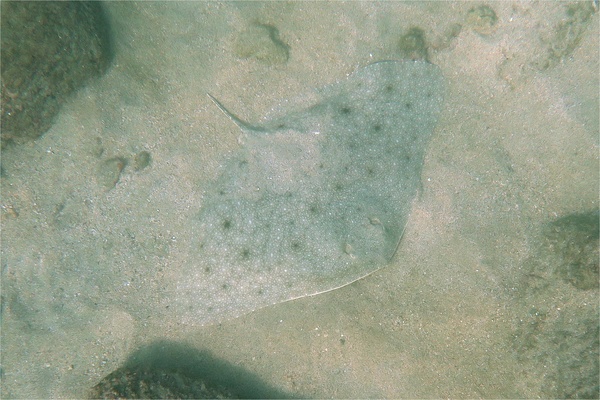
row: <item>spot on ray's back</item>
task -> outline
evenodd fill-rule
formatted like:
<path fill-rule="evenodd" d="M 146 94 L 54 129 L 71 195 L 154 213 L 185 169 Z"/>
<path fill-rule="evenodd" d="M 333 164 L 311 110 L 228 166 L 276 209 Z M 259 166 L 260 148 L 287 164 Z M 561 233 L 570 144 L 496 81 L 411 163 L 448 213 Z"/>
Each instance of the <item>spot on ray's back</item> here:
<path fill-rule="evenodd" d="M 239 152 L 226 162 L 220 177 L 206 186 L 204 200 L 198 215 L 198 236 L 190 252 L 194 255 L 180 281 L 173 307 L 190 323 L 205 324 L 237 316 L 264 306 L 330 290 L 346 285 L 371 273 L 389 263 L 399 243 L 419 185 L 425 150 L 442 105 L 443 79 L 437 66 L 424 62 L 383 61 L 366 66 L 343 80 L 318 91 L 318 101 L 302 108 L 289 110 L 259 126 L 253 126 L 232 115 L 219 104 L 242 129 L 243 140 Z"/>

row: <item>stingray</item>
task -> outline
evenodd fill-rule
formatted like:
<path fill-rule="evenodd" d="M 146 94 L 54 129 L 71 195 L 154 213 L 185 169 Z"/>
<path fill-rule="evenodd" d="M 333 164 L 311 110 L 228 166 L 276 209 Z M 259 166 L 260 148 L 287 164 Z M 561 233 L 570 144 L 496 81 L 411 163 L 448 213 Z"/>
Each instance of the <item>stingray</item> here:
<path fill-rule="evenodd" d="M 240 149 L 223 162 L 219 177 L 204 186 L 202 205 L 197 215 L 191 253 L 195 255 L 177 284 L 177 295 L 173 298 L 175 309 L 188 323 L 205 324 L 238 316 L 265 306 L 329 291 L 350 284 L 389 264 L 399 244 L 419 185 L 426 147 L 436 124 L 442 104 L 443 79 L 438 67 L 423 61 L 381 61 L 366 66 L 342 80 L 300 98 L 295 107 L 284 102 L 277 113 L 258 124 L 250 124 L 227 110 L 218 100 L 211 96 L 215 103 L 241 130 Z"/>

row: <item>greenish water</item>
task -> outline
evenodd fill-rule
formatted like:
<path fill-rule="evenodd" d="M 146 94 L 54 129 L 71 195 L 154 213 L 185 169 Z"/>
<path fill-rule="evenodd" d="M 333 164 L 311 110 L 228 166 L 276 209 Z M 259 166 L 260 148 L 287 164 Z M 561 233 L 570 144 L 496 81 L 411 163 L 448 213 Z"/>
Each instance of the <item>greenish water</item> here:
<path fill-rule="evenodd" d="M 579 251 L 593 259 L 596 249 L 585 232 L 590 223 L 560 225 L 560 217 L 593 215 L 598 208 L 598 15 L 584 6 L 493 2 L 482 8 L 469 3 L 195 3 L 110 3 L 104 3 L 113 31 L 115 58 L 107 73 L 78 92 L 64 108 L 53 126 L 40 140 L 2 151 L 2 397 L 79 397 L 142 348 L 163 341 L 180 343 L 247 371 L 277 393 L 310 397 L 579 397 L 597 391 L 598 311 L 597 264 L 578 257 L 578 267 L 558 268 Z M 273 113 L 272 105 L 329 84 L 376 60 L 424 57 L 439 67 L 447 82 L 446 103 L 426 153 L 418 193 L 401 243 L 390 265 L 353 284 L 335 291 L 280 304 L 209 326 L 186 325 L 169 305 L 193 258 L 192 248 L 205 186 L 217 177 L 224 158 L 240 149 L 238 128 L 217 109 L 205 93 L 212 93 L 244 120 Z M 548 234 L 558 223 L 567 239 Z"/>

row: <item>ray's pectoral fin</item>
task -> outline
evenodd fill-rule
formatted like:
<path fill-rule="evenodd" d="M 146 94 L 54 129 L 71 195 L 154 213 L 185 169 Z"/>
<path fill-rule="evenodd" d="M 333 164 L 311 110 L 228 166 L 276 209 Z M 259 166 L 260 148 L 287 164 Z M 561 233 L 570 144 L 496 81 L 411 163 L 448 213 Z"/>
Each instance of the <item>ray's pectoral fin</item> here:
<path fill-rule="evenodd" d="M 387 265 L 397 249 L 419 188 L 425 151 L 443 105 L 443 77 L 438 67 L 425 62 L 382 61 L 366 66 L 344 79 L 285 105 L 280 114 L 261 119 L 261 126 L 251 125 L 230 112 L 214 96 L 208 96 L 242 131 L 239 149 L 224 160 L 220 177 L 204 184 L 205 195 L 193 227 L 198 236 L 189 246 L 190 264 L 183 265 L 172 310 L 177 310 L 185 320 L 202 324 L 221 321 L 273 304 L 336 289 L 362 278 Z"/>

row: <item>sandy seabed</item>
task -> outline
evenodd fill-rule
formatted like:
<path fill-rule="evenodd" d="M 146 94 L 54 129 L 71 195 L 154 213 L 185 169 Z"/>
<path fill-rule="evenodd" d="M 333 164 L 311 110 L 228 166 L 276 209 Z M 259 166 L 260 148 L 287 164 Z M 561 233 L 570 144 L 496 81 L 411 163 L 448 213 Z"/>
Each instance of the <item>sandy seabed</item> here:
<path fill-rule="evenodd" d="M 569 380 L 579 353 L 563 351 L 558 359 L 550 357 L 553 331 L 567 320 L 574 331 L 556 339 L 578 350 L 577 333 L 598 325 L 598 289 L 579 290 L 567 282 L 551 281 L 543 287 L 532 283 L 531 262 L 536 259 L 544 225 L 558 217 L 598 209 L 598 16 L 590 3 L 526 3 L 505 1 L 484 3 L 458 2 L 389 3 L 356 2 L 188 3 L 105 3 L 114 33 L 116 59 L 106 75 L 77 93 L 49 132 L 35 142 L 3 151 L 2 168 L 2 398 L 81 398 L 102 378 L 123 364 L 135 350 L 158 343 L 181 343 L 248 371 L 277 392 L 299 397 L 391 398 L 408 397 L 562 397 L 587 387 Z M 201 204 L 202 183 L 215 177 L 224 156 L 236 148 L 239 131 L 205 96 L 209 91 L 239 115 L 257 121 L 280 99 L 292 98 L 332 82 L 373 61 L 404 57 L 400 39 L 413 27 L 421 28 L 427 40 L 429 61 L 439 66 L 448 82 L 445 107 L 427 152 L 420 190 L 399 250 L 391 265 L 356 283 L 334 291 L 268 307 L 234 319 L 202 327 L 184 324 L 165 307 L 166 288 L 185 259 L 186 228 Z M 103 163 L 116 157 L 132 160 L 141 152 L 151 153 L 152 165 L 140 171 L 127 166 L 112 190 L 101 185 Z"/>

